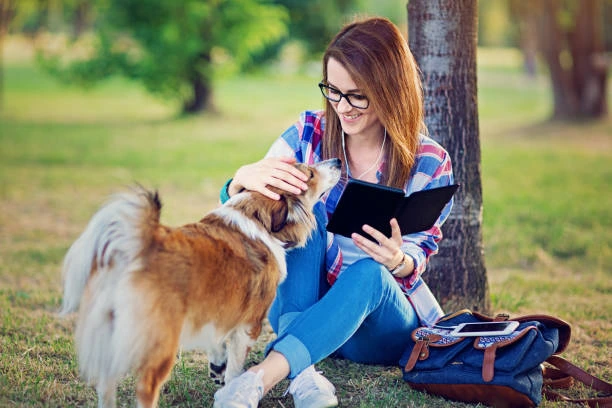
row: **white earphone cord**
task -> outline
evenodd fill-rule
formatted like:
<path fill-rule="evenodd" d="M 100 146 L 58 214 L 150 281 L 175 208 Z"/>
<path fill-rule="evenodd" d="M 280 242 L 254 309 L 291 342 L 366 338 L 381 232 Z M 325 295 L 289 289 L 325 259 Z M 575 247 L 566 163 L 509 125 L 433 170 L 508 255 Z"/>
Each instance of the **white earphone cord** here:
<path fill-rule="evenodd" d="M 378 156 L 374 163 L 365 171 L 356 178 L 359 179 L 372 170 L 379 162 L 382 156 L 384 151 L 384 147 L 387 135 L 386 128 L 384 130 L 384 136 Z M 342 130 L 342 146 L 344 158 L 346 166 L 347 176 L 349 175 L 350 170 L 346 152 L 345 143 L 345 134 Z"/>

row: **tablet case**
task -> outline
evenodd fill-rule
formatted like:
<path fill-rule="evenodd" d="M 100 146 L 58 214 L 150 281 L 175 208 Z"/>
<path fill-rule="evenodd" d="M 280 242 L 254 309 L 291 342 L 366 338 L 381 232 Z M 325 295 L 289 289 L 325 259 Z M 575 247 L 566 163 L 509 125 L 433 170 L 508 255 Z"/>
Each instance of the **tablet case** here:
<path fill-rule="evenodd" d="M 380 231 L 387 237 L 391 236 L 390 220 L 395 217 L 398 221 L 402 235 L 418 232 L 425 231 L 433 226 L 447 203 L 449 202 L 459 185 L 457 184 L 415 192 L 406 197 L 403 190 L 383 185 L 365 182 L 360 180 L 350 179 L 327 226 L 328 231 L 348 237 L 355 232 L 374 240 L 362 230 L 362 225 L 367 224 Z"/>

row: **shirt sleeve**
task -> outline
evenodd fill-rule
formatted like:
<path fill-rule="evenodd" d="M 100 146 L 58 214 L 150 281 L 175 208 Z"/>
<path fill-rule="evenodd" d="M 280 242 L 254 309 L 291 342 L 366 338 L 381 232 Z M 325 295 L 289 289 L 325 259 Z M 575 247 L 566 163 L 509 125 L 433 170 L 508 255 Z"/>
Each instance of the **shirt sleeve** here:
<path fill-rule="evenodd" d="M 305 111 L 300 114 L 299 119 L 280 136 L 273 144 L 266 155 L 266 157 L 292 156 L 296 158 L 297 162 L 309 164 L 315 163 L 321 160 L 321 139 L 324 129 L 323 111 Z"/>
<path fill-rule="evenodd" d="M 408 194 L 417 191 L 446 186 L 453 183 L 453 176 L 451 160 L 448 154 L 442 147 L 432 141 L 423 147 L 407 189 Z M 441 228 L 450 214 L 453 204 L 452 198 L 444 208 L 434 225 L 428 231 L 403 235 L 402 251 L 413 259 L 415 267 L 414 272 L 406 278 L 396 278 L 408 289 L 414 285 L 425 270 L 430 257 L 438 252 L 438 244 L 442 238 Z"/>
<path fill-rule="evenodd" d="M 289 145 L 285 139 L 281 136 L 272 144 L 265 156 L 266 158 L 271 157 L 293 157 L 296 155 L 294 149 Z M 288 129 L 286 133 L 293 129 Z"/>

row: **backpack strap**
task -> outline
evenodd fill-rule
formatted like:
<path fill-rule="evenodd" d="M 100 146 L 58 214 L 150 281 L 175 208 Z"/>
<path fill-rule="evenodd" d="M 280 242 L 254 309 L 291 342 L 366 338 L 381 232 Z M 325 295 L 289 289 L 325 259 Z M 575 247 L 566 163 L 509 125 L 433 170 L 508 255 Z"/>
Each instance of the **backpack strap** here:
<path fill-rule="evenodd" d="M 544 380 L 544 386 L 542 391 L 548 400 L 553 401 L 562 401 L 576 403 L 586 404 L 591 407 L 612 407 L 612 384 L 602 380 L 590 374 L 561 357 L 554 354 L 545 361 L 554 367 L 554 369 L 546 368 L 543 370 Z M 554 388 L 569 388 L 573 383 L 574 378 L 592 389 L 605 394 L 605 396 L 582 399 L 571 399 L 551 389 Z"/>
<path fill-rule="evenodd" d="M 427 358 L 429 354 L 428 346 L 430 340 L 427 338 L 421 338 L 417 340 L 408 360 L 404 368 L 404 370 L 409 372 L 413 369 L 416 364 L 417 360 L 423 360 Z"/>

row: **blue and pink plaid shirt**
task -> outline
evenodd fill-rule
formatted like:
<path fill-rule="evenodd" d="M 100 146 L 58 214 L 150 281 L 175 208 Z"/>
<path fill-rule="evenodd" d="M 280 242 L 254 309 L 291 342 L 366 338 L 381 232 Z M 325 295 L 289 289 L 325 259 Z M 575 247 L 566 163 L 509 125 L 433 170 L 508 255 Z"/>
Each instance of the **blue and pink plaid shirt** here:
<path fill-rule="evenodd" d="M 397 282 L 412 303 L 422 322 L 426 324 L 433 324 L 443 313 L 437 302 L 420 276 L 425 270 L 429 257 L 438 252 L 438 242 L 442 239 L 441 226 L 451 212 L 452 201 L 447 204 L 433 227 L 427 231 L 404 235 L 402 250 L 414 260 L 415 269 L 414 273 L 405 278 L 396 278 Z M 288 129 L 276 140 L 267 153 L 266 157 L 295 156 L 298 162 L 312 164 L 321 161 L 321 139 L 324 132 L 325 121 L 323 111 L 304 111 L 296 123 Z M 411 174 L 405 185 L 406 196 L 417 191 L 453 184 L 453 178 L 451 162 L 448 154 L 443 147 L 427 136 L 421 135 L 419 148 Z M 349 240 L 328 232 L 326 259 L 327 280 L 332 286 L 339 275 L 348 265 L 341 248 L 353 245 L 349 252 L 361 251 Z M 343 179 L 323 198 L 329 216 L 335 209 L 347 181 Z M 384 159 L 378 170 L 378 180 L 385 165 Z M 349 261 L 354 260 L 351 254 Z"/>

